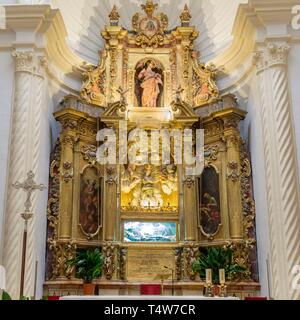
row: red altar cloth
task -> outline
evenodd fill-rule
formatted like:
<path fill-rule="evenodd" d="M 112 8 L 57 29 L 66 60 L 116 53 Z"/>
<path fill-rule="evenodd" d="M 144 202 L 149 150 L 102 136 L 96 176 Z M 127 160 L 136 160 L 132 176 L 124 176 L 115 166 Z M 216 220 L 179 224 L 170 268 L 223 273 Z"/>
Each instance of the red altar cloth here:
<path fill-rule="evenodd" d="M 143 295 L 160 295 L 162 294 L 161 285 L 155 284 L 144 284 L 140 286 L 140 294 Z"/>

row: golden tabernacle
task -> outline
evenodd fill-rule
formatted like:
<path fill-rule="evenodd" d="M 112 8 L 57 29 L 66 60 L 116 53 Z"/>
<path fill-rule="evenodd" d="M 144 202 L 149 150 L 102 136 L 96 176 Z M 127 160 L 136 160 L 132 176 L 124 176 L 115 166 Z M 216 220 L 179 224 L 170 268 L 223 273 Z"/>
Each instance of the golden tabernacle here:
<path fill-rule="evenodd" d="M 100 55 L 98 66 L 86 65 L 80 96 L 66 96 L 54 116 L 61 127 L 61 133 L 51 159 L 48 211 L 48 240 L 46 281 L 44 287 L 45 295 L 81 294 L 81 280 L 77 279 L 74 269 L 68 262 L 80 250 L 88 248 L 100 248 L 104 256 L 104 266 L 102 278 L 96 281 L 101 294 L 136 294 L 141 283 L 160 283 L 156 276 L 168 270 L 174 272 L 174 288 L 177 295 L 201 295 L 205 279 L 201 279 L 192 267 L 202 248 L 218 247 L 232 249 L 234 261 L 246 270 L 240 277 L 228 283 L 228 293 L 241 297 L 256 295 L 259 291 L 255 231 L 255 207 L 252 194 L 251 164 L 238 129 L 247 114 L 240 109 L 234 96 L 230 94 L 221 95 L 216 84 L 218 72 L 213 65 L 206 65 L 201 62 L 200 54 L 194 50 L 194 43 L 200 32 L 190 25 L 191 15 L 187 6 L 180 16 L 181 25 L 172 30 L 169 29 L 168 18 L 153 1 L 146 1 L 141 10 L 132 17 L 132 30 L 127 30 L 120 26 L 118 8 L 114 7 L 109 17 L 111 23 L 100 33 L 106 44 Z M 163 151 L 161 140 L 154 157 L 148 145 L 143 146 L 140 163 L 131 163 L 120 159 L 121 153 L 117 152 L 115 165 L 99 163 L 97 155 L 102 143 L 97 137 L 98 132 L 105 129 L 117 132 L 116 149 L 131 150 L 134 140 L 127 139 L 135 129 L 143 129 L 150 137 L 150 131 L 174 130 L 178 131 L 204 129 L 204 170 L 198 175 L 187 175 L 187 164 L 178 164 L 172 151 L 169 163 L 161 161 Z M 156 163 L 146 164 L 141 160 L 145 154 L 156 158 Z M 119 132 L 120 126 L 125 124 L 129 133 L 124 139 Z M 172 286 L 171 277 L 165 281 L 166 293 Z M 176 136 L 171 141 L 171 150 L 176 143 Z"/>

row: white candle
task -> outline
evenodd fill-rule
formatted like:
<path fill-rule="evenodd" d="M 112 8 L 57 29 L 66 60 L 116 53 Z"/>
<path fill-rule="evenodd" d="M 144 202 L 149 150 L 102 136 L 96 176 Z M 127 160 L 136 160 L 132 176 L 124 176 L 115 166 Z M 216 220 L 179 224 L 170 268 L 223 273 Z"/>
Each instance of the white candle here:
<path fill-rule="evenodd" d="M 220 284 L 225 284 L 226 280 L 225 274 L 225 270 L 224 269 L 220 269 L 219 272 L 219 276 Z"/>
<path fill-rule="evenodd" d="M 212 284 L 212 269 L 206 269 L 206 283 L 208 284 Z"/>

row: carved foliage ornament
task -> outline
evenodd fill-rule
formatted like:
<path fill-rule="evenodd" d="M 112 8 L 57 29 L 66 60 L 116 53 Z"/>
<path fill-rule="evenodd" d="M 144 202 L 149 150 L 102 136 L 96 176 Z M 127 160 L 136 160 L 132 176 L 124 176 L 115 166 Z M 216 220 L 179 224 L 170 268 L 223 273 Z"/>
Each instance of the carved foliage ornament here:
<path fill-rule="evenodd" d="M 67 161 L 63 163 L 63 171 L 62 176 L 64 181 L 67 183 L 72 180 L 74 175 L 73 170 L 73 164 L 71 162 L 67 162 Z"/>
<path fill-rule="evenodd" d="M 165 14 L 161 13 L 154 15 L 154 11 L 157 9 L 157 4 L 154 4 L 152 0 L 147 0 L 146 5 L 142 5 L 142 9 L 145 11 L 145 14 L 136 13 L 133 17 L 132 22 L 133 30 L 137 33 L 136 40 L 137 45 L 144 47 L 157 47 L 163 45 L 164 41 L 164 34 L 168 27 L 168 18 Z"/>
<path fill-rule="evenodd" d="M 177 281 L 183 280 L 182 279 L 184 267 L 183 250 L 182 246 L 174 249 L 175 259 L 175 264 L 176 268 L 175 273 Z"/>
<path fill-rule="evenodd" d="M 116 269 L 116 255 L 115 251 L 116 249 L 115 245 L 111 244 L 112 243 L 107 243 L 107 244 L 103 246 L 103 253 L 105 258 L 104 261 L 104 273 L 107 280 L 111 280 L 113 276 Z"/>
<path fill-rule="evenodd" d="M 186 268 L 185 266 L 186 276 L 191 279 L 190 280 L 194 281 L 196 276 L 192 268 L 193 264 L 197 258 L 199 250 L 198 246 L 194 244 L 187 244 L 184 248 L 184 256 L 185 262 Z"/>
<path fill-rule="evenodd" d="M 49 197 L 47 209 L 47 215 L 49 227 L 48 233 L 48 237 L 55 239 L 57 239 L 58 229 L 59 207 L 60 195 L 60 171 L 61 151 L 61 147 L 58 139 L 53 154 L 52 161 L 50 167 L 50 180 Z"/>
<path fill-rule="evenodd" d="M 127 255 L 128 249 L 126 248 L 119 248 L 118 255 L 118 265 L 119 279 L 123 281 L 127 280 L 126 279 L 126 269 Z"/>
<path fill-rule="evenodd" d="M 54 239 L 50 239 L 48 240 L 49 248 L 53 253 L 52 272 L 52 280 L 63 277 L 70 279 L 74 271 L 74 267 L 70 266 L 69 261 L 75 258 L 77 246 L 75 242 L 71 241 L 70 241 L 66 243 L 60 243 Z"/>
<path fill-rule="evenodd" d="M 216 84 L 214 80 L 216 76 L 216 70 L 215 66 L 211 65 L 210 66 L 206 66 L 198 61 L 198 53 L 194 52 L 193 55 L 193 95 L 193 99 L 194 107 L 198 107 L 203 105 L 209 103 L 216 101 L 219 97 L 219 91 Z"/>

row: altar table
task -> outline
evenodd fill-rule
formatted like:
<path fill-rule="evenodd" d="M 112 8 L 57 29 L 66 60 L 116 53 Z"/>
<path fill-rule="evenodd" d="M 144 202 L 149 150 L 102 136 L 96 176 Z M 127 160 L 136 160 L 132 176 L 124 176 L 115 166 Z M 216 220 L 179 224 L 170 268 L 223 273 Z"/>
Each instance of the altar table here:
<path fill-rule="evenodd" d="M 157 296 L 69 296 L 61 297 L 60 300 L 91 300 L 96 301 L 94 300 L 105 301 L 115 300 L 122 301 L 151 301 L 156 300 L 161 301 L 165 300 L 170 301 L 185 301 L 183 300 L 190 301 L 207 301 L 214 300 L 218 301 L 223 300 L 240 300 L 239 298 L 235 297 L 215 297 L 193 296 L 159 296 L 155 295 Z"/>

